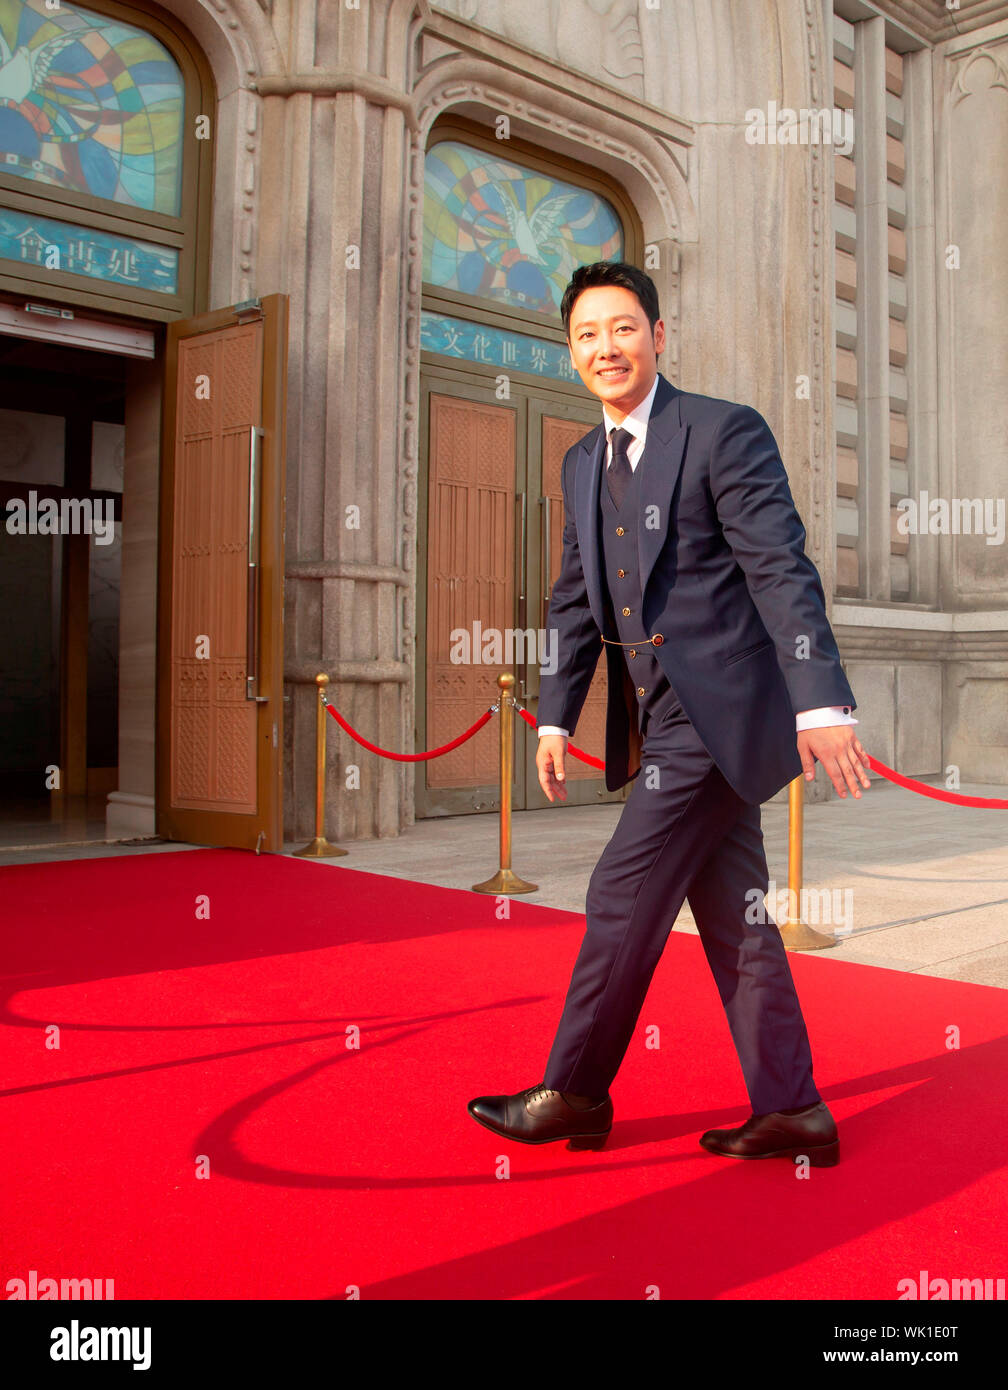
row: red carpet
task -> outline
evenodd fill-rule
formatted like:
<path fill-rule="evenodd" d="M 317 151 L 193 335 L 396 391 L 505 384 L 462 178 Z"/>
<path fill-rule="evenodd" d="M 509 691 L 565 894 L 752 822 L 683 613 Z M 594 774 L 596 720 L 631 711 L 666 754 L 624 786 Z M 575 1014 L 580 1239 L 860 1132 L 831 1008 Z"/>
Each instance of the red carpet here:
<path fill-rule="evenodd" d="M 841 1126 L 841 1164 L 800 1179 L 788 1161 L 738 1162 L 705 1154 L 696 1142 L 703 1129 L 748 1115 L 745 1089 L 720 1005 L 697 938 L 673 933 L 613 1093 L 617 1120 L 603 1153 L 507 1144 L 473 1123 L 464 1107 L 474 1094 L 515 1091 L 540 1080 L 583 927 L 582 917 L 512 900 L 509 922 L 495 919 L 496 900 L 303 861 L 214 849 L 0 869 L 4 955 L 1 1285 L 14 1278 L 114 1278 L 115 1298 L 342 1298 L 356 1285 L 362 1298 L 642 1298 L 656 1285 L 662 1298 L 898 1298 L 900 1279 L 1004 1278 L 1008 1117 L 1002 1100 L 1008 1063 L 1004 991 L 806 956 L 790 957 L 813 1043 L 817 1083 Z M 660 1051 L 646 1048 L 645 1027 L 660 1026 Z M 46 1049 L 48 1026 L 59 1025 L 60 1049 Z M 959 1029 L 959 1050 L 945 1047 L 948 1028 Z M 498 1155 L 508 1158 L 510 1177 L 498 1177 Z M 210 919 L 196 915 L 205 894 Z M 202 1155 L 210 1177 L 195 1176 Z"/>

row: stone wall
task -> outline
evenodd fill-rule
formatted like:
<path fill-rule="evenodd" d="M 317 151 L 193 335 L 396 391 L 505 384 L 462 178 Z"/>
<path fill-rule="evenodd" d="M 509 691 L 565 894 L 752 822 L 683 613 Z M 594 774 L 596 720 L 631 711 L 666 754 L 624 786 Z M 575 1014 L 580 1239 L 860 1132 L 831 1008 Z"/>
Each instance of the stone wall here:
<path fill-rule="evenodd" d="M 831 7 L 816 0 L 666 0 L 654 10 L 643 0 L 373 0 L 357 9 L 319 0 L 168 0 L 209 56 L 220 88 L 212 305 L 279 291 L 290 296 L 287 469 L 285 836 L 304 841 L 314 832 L 315 671 L 328 670 L 338 708 L 379 743 L 407 750 L 413 746 L 417 537 L 419 241 L 424 143 L 437 114 L 453 110 L 490 125 L 505 110 L 517 135 L 608 171 L 628 192 L 661 259 L 656 277 L 671 341 L 662 369 L 683 388 L 752 403 L 768 419 L 778 441 L 829 601 L 835 564 L 833 431 L 831 164 L 828 148 L 748 145 L 745 112 L 773 100 L 796 108 L 832 106 Z M 913 225 L 917 242 L 956 240 L 971 263 L 955 280 L 939 275 L 932 292 L 937 343 L 934 390 L 919 397 L 923 440 L 931 428 L 936 476 L 944 490 L 994 491 L 1006 475 L 1006 279 L 992 273 L 1005 256 L 1006 18 L 951 31 L 916 65 L 932 84 L 934 139 L 934 215 Z M 871 744 L 885 761 L 922 775 L 959 760 L 964 776 L 1008 778 L 1003 716 L 1007 662 L 1005 550 L 956 540 L 936 551 L 932 626 L 922 632 L 894 608 L 837 603 L 834 623 Z M 363 792 L 344 791 L 341 745 L 330 739 L 326 832 L 333 841 L 396 834 L 414 818 L 411 766 L 372 761 Z M 984 627 L 960 631 L 955 623 L 982 609 Z M 360 529 L 346 526 L 347 507 L 360 508 Z M 359 265 L 348 268 L 349 247 L 359 247 Z"/>

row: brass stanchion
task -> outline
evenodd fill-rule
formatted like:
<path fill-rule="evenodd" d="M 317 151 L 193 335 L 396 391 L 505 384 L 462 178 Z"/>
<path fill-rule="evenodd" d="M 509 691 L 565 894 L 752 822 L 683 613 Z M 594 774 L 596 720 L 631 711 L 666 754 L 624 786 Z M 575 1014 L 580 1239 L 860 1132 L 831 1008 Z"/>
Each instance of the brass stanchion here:
<path fill-rule="evenodd" d="M 318 693 L 316 749 L 317 763 L 316 810 L 315 838 L 306 846 L 295 853 L 295 857 L 333 857 L 345 855 L 349 852 L 329 843 L 324 837 L 324 802 L 325 780 L 326 722 L 327 715 L 323 697 L 330 678 L 324 673 L 318 673 L 315 678 Z"/>
<path fill-rule="evenodd" d="M 803 870 L 803 842 L 804 774 L 795 777 L 789 785 L 788 814 L 788 893 L 789 911 L 794 910 L 796 919 L 785 918 L 778 926 L 786 949 L 792 951 L 826 949 L 837 945 L 836 938 L 815 931 L 802 920 L 801 897 Z"/>
<path fill-rule="evenodd" d="M 511 794 L 513 773 L 513 698 L 511 693 L 515 683 L 515 676 L 507 671 L 498 675 L 500 731 L 500 866 L 498 872 L 485 882 L 473 886 L 473 891 L 499 895 L 535 892 L 538 886 L 522 879 L 511 870 Z"/>

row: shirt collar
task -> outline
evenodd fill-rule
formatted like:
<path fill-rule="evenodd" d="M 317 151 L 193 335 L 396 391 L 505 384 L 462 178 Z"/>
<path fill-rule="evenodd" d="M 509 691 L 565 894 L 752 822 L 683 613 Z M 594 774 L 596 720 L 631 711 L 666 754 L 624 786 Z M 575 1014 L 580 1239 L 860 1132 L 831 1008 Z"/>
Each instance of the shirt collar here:
<path fill-rule="evenodd" d="M 645 435 L 650 414 L 660 375 L 656 372 L 655 378 L 651 389 L 646 397 L 620 423 L 618 427 L 626 429 L 634 435 L 635 439 L 642 439 Z M 607 441 L 613 428 L 618 426 L 603 405 L 603 415 L 604 427 Z"/>

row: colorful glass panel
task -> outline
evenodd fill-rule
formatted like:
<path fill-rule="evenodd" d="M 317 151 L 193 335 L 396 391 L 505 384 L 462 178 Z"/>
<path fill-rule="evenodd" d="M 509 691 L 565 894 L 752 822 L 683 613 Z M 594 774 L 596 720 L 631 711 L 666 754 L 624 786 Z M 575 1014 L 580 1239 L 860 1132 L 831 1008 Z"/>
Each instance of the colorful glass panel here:
<path fill-rule="evenodd" d="M 552 178 L 497 155 L 451 140 L 434 145 L 426 154 L 423 250 L 423 280 L 427 283 L 555 317 L 571 274 L 579 264 L 623 258 L 624 241 L 621 224 L 612 206 L 594 192 Z"/>
<path fill-rule="evenodd" d="M 180 70 L 164 45 L 141 29 L 65 2 L 49 10 L 43 0 L 0 0 L 0 171 L 74 192 L 175 216 L 180 212 L 184 85 Z"/>

